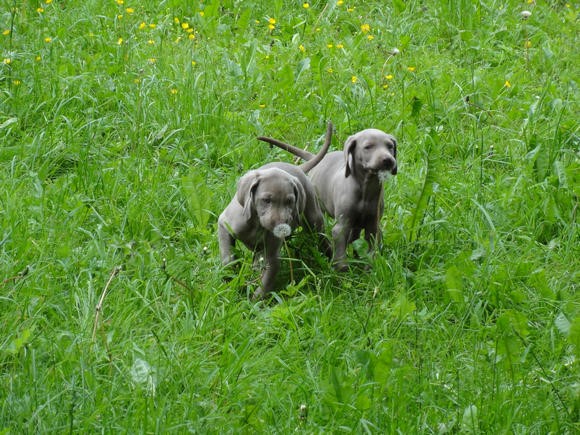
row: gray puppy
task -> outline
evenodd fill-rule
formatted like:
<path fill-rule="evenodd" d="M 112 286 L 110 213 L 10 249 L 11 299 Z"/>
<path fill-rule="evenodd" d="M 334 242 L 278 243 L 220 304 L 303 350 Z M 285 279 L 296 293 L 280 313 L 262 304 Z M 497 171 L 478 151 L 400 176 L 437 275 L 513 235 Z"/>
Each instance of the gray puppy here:
<path fill-rule="evenodd" d="M 334 267 L 341 271 L 347 268 L 346 257 L 347 245 L 360 237 L 361 231 L 365 230 L 365 238 L 372 249 L 380 236 L 379 222 L 384 210 L 383 182 L 388 176 L 397 174 L 397 143 L 394 137 L 378 129 L 366 129 L 349 137 L 345 143 L 343 152 L 339 151 L 328 153 L 316 167 L 309 174 L 319 198 L 328 214 L 336 219 L 332 232 L 334 247 Z M 271 138 L 259 137 L 258 139 L 279 147 L 307 161 L 312 161 L 314 154 Z"/>
<path fill-rule="evenodd" d="M 255 170 L 251 170 L 240 178 L 235 196 L 218 218 L 218 236 L 222 265 L 228 265 L 235 260 L 233 249 L 236 240 L 240 240 L 248 249 L 254 251 L 256 261 L 263 254 L 264 264 L 260 286 L 254 293 L 254 299 L 265 297 L 272 291 L 280 264 L 279 252 L 284 239 L 290 235 L 293 229 L 300 225 L 311 231 L 319 233 L 323 244 L 324 219 L 313 186 L 306 173 L 320 163 L 329 148 L 333 125 L 329 122 L 324 144 L 319 153 L 300 166 L 282 162 L 269 163 Z"/>

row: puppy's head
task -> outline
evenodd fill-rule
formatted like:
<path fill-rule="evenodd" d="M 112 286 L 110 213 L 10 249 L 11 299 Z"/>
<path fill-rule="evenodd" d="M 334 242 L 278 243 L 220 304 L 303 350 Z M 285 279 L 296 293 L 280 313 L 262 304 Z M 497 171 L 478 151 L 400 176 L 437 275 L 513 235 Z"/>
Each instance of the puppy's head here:
<path fill-rule="evenodd" d="M 305 210 L 305 193 L 302 185 L 297 178 L 280 169 L 272 168 L 250 171 L 240 179 L 236 196 L 243 209 L 244 218 L 250 220 L 257 217 L 259 223 L 261 227 L 273 233 L 276 237 L 281 238 L 287 237 L 291 231 L 298 223 L 300 214 Z"/>
<path fill-rule="evenodd" d="M 348 177 L 351 173 L 376 174 L 382 181 L 388 174 L 393 175 L 397 175 L 397 143 L 395 137 L 377 129 L 367 129 L 350 136 L 347 140 L 344 147 L 345 159 L 346 163 L 345 176 Z"/>

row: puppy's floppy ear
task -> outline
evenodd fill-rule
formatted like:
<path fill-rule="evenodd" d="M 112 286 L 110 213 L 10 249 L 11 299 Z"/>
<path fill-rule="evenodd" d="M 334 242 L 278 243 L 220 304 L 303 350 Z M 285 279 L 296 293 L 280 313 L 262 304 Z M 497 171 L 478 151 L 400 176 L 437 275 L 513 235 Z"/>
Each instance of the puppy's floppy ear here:
<path fill-rule="evenodd" d="M 255 191 L 258 186 L 260 179 L 258 171 L 252 170 L 241 177 L 238 183 L 236 195 L 237 200 L 243 208 L 242 215 L 248 220 L 252 217 L 253 209 L 253 199 Z"/>
<path fill-rule="evenodd" d="M 345 167 L 345 177 L 348 177 L 352 172 L 354 175 L 354 168 L 355 164 L 354 159 L 354 151 L 357 144 L 356 135 L 351 135 L 347 140 L 344 145 Z"/>
<path fill-rule="evenodd" d="M 393 156 L 395 160 L 395 166 L 393 170 L 391 171 L 392 175 L 397 175 L 398 170 L 397 159 L 397 142 L 395 138 L 392 138 L 394 147 Z"/>
<path fill-rule="evenodd" d="M 291 180 L 293 187 L 294 192 L 296 199 L 296 210 L 299 215 L 303 213 L 305 209 L 306 203 L 306 194 L 304 188 L 302 184 L 298 178 L 292 176 Z"/>

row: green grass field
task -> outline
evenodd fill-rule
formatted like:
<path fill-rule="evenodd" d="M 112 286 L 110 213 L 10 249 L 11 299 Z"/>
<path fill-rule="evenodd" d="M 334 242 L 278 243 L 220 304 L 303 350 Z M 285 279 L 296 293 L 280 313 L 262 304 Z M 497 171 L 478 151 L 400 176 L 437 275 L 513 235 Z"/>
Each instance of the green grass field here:
<path fill-rule="evenodd" d="M 45 433 L 377 433 L 572 434 L 580 431 L 580 244 L 578 217 L 580 182 L 578 3 L 559 1 L 297 1 L 1 0 L 0 21 L 0 434 Z M 303 234 L 297 234 L 283 251 L 282 283 L 273 303 L 252 303 L 248 297 L 258 283 L 250 252 L 241 248 L 242 266 L 228 282 L 221 266 L 215 231 L 217 217 L 234 194 L 236 180 L 246 171 L 273 160 L 292 161 L 290 155 L 255 140 L 265 134 L 302 147 L 319 148 L 328 119 L 336 125 L 332 148 L 339 149 L 350 134 L 374 126 L 395 135 L 399 143 L 399 174 L 386 184 L 382 248 L 374 258 L 366 258 L 364 243 L 354 244 L 350 271 L 339 275 Z"/>

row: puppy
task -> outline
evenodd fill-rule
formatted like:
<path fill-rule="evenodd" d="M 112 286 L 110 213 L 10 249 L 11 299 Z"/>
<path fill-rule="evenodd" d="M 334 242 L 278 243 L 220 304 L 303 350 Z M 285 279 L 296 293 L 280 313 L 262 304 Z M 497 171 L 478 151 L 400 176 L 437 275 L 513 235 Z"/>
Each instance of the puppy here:
<path fill-rule="evenodd" d="M 343 152 L 339 151 L 328 153 L 317 166 L 310 171 L 309 175 L 315 187 L 318 196 L 326 212 L 337 220 L 332 230 L 334 246 L 334 264 L 336 269 L 344 270 L 348 267 L 346 261 L 346 251 L 347 245 L 360 237 L 361 231 L 365 230 L 365 238 L 372 250 L 380 236 L 379 223 L 384 210 L 383 183 L 388 176 L 397 174 L 397 143 L 394 137 L 378 129 L 366 129 L 349 137 L 345 143 Z M 279 147 L 307 161 L 313 160 L 313 154 L 271 138 L 259 137 L 258 139 Z"/>
<path fill-rule="evenodd" d="M 322 234 L 324 225 L 323 215 L 316 196 L 315 190 L 306 173 L 315 167 L 323 159 L 330 145 L 333 125 L 329 122 L 324 145 L 319 153 L 300 166 L 282 162 L 270 163 L 247 173 L 239 180 L 235 196 L 218 218 L 218 236 L 222 265 L 228 265 L 234 261 L 233 249 L 236 240 L 240 240 L 247 248 L 253 251 L 256 259 L 263 255 L 264 262 L 260 286 L 252 296 L 256 299 L 266 297 L 273 289 L 276 276 L 280 266 L 279 252 L 284 239 L 298 226 L 304 226 L 308 230 Z"/>

